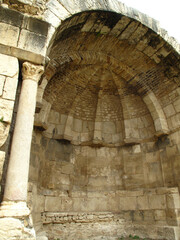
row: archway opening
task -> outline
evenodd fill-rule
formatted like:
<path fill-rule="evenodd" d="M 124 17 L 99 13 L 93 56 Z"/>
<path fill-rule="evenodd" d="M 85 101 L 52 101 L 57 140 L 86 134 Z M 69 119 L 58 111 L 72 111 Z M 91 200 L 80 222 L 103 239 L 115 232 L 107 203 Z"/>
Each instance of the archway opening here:
<path fill-rule="evenodd" d="M 64 21 L 58 29 L 49 47 L 49 55 L 50 61 L 39 89 L 39 105 L 41 110 L 36 117 L 36 125 L 42 127 L 44 131 L 34 131 L 34 135 L 31 158 L 30 180 L 35 183 L 32 187 L 31 191 L 36 197 L 34 201 L 34 220 L 38 229 L 41 214 L 44 227 L 48 234 L 50 239 L 58 238 L 69 239 L 94 239 L 98 237 L 112 237 L 112 239 L 130 234 L 153 239 L 166 237 L 167 233 L 164 233 L 165 225 L 170 238 L 175 239 L 174 229 L 178 226 L 176 211 L 178 207 L 175 202 L 175 198 L 179 197 L 178 188 L 179 173 L 178 156 L 178 141 L 173 141 L 178 135 L 179 123 L 172 122 L 179 117 L 179 94 L 177 78 L 177 66 L 171 64 L 174 54 L 171 48 L 163 39 L 150 29 L 133 19 L 113 12 L 95 11 L 81 12 Z M 173 222 L 170 221 L 169 208 L 173 214 Z"/>

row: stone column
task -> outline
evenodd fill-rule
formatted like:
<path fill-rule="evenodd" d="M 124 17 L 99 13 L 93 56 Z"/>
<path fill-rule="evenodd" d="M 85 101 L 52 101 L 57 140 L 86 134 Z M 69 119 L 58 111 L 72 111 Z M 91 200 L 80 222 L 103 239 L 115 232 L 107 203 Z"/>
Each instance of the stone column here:
<path fill-rule="evenodd" d="M 13 214 L 20 216 L 24 213 L 24 214 L 28 214 L 28 209 L 26 205 L 27 195 L 29 164 L 32 135 L 34 118 L 36 102 L 36 96 L 37 92 L 38 82 L 40 78 L 43 73 L 43 66 L 37 65 L 28 62 L 24 62 L 22 70 L 23 80 L 18 109 L 14 132 L 11 149 L 6 181 L 3 202 L 1 208 L 0 215 L 2 216 L 3 209 L 7 213 L 5 209 L 8 209 L 9 214 Z"/>

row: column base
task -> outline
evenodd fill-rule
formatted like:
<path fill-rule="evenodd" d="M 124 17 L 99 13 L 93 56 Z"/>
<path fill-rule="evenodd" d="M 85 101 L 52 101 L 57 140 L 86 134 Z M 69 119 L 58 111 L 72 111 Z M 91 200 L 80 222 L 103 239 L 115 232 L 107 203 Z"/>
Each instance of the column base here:
<path fill-rule="evenodd" d="M 0 239 L 3 240 L 35 240 L 36 238 L 35 229 L 34 231 L 32 219 L 30 213 L 30 211 L 27 206 L 25 202 L 18 202 L 6 201 L 8 202 L 3 202 L 1 206 L 0 207 Z"/>

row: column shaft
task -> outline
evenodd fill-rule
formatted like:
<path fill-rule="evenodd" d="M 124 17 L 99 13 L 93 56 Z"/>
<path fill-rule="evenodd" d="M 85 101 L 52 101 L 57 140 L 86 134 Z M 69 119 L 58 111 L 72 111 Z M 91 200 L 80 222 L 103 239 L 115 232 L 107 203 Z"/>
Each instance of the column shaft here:
<path fill-rule="evenodd" d="M 36 101 L 37 87 L 38 81 L 43 72 L 42 66 L 38 66 L 28 63 L 24 63 L 23 66 L 24 70 L 22 87 L 20 97 L 17 115 L 13 137 L 10 156 L 7 174 L 4 197 L 3 201 L 27 201 L 27 190 L 29 167 L 30 151 L 31 145 L 33 126 Z"/>

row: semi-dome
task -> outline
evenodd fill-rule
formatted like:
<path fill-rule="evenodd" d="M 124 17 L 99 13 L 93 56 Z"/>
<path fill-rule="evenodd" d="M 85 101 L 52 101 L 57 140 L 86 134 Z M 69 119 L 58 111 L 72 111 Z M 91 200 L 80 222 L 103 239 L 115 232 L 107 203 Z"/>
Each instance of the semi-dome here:
<path fill-rule="evenodd" d="M 171 68 L 164 59 L 168 51 L 168 47 L 167 43 L 150 29 L 135 20 L 129 18 L 116 13 L 96 11 L 94 12 L 86 12 L 73 16 L 62 23 L 53 39 L 49 49 L 49 55 L 50 61 L 46 71 L 45 78 L 48 83 L 45 89 L 44 95 L 44 99 L 51 104 L 51 111 L 55 111 L 57 117 L 56 124 L 52 130 L 54 138 L 61 139 L 67 139 L 76 144 L 90 144 L 113 145 L 117 146 L 127 143 L 135 143 L 150 139 L 158 135 L 166 134 L 169 130 L 165 115 L 162 109 L 162 105 L 166 94 L 176 88 L 175 73 L 167 75 L 167 68 Z"/>

